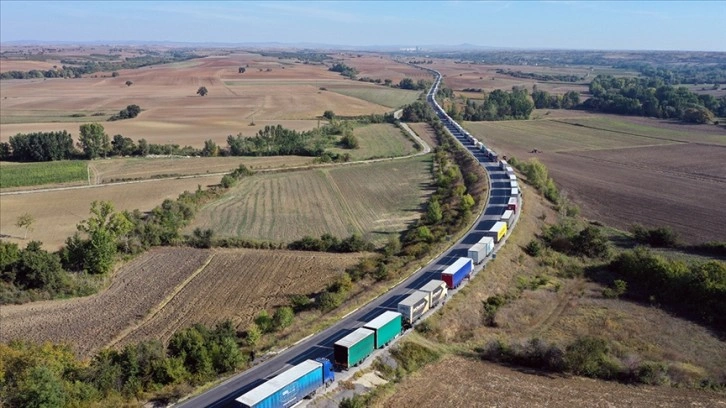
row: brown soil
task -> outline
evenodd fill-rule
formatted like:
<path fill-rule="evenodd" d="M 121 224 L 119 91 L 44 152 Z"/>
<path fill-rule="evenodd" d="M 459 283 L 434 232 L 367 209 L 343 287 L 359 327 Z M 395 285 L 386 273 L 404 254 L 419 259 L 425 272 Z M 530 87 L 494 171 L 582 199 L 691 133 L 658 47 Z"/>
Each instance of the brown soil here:
<path fill-rule="evenodd" d="M 258 312 L 264 309 L 273 312 L 272 308 L 287 303 L 288 295 L 309 293 L 322 290 L 331 278 L 356 262 L 360 254 L 331 254 L 308 252 L 256 250 L 201 250 L 189 248 L 161 248 L 152 250 L 120 268 L 108 290 L 89 297 L 0 307 L 0 342 L 21 339 L 36 341 L 68 342 L 79 355 L 90 356 L 101 347 L 122 345 L 150 339 L 167 340 L 175 330 L 197 323 L 212 324 L 229 318 L 240 328 L 244 328 Z"/>
<path fill-rule="evenodd" d="M 166 341 L 178 329 L 197 323 L 211 325 L 229 318 L 238 329 L 244 330 L 260 311 L 266 310 L 272 315 L 276 307 L 289 304 L 289 296 L 295 294 L 305 295 L 322 290 L 335 277 L 357 261 L 359 254 L 335 254 L 291 251 L 239 250 L 217 250 L 207 266 L 167 302 L 160 305 L 138 325 L 119 335 L 113 342 L 120 346 L 145 340 L 156 339 Z"/>
<path fill-rule="evenodd" d="M 174 292 L 175 288 L 202 266 L 210 255 L 211 251 L 186 248 L 161 248 L 150 251 L 120 268 L 108 289 L 93 296 L 65 300 L 37 302 L 23 305 L 0 306 L 0 342 L 7 342 L 14 339 L 37 341 L 69 342 L 78 354 L 88 356 L 107 343 L 122 330 L 140 320 L 162 300 Z"/>
<path fill-rule="evenodd" d="M 438 146 L 438 142 L 434 130 L 430 125 L 426 123 L 408 123 L 407 125 L 422 139 L 430 146 L 432 147 Z"/>
<path fill-rule="evenodd" d="M 578 377 L 569 378 L 513 369 L 489 363 L 453 356 L 427 367 L 398 386 L 395 394 L 381 406 L 386 407 L 579 407 L 725 407 L 726 399 L 724 395 L 711 392 L 663 387 L 633 386 Z"/>

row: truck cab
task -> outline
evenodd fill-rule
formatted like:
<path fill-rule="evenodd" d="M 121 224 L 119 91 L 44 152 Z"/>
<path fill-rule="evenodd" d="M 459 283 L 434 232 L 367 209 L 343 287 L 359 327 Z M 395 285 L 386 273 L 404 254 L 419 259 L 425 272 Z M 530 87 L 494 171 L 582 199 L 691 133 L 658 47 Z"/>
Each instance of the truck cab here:
<path fill-rule="evenodd" d="M 330 384 L 335 380 L 332 363 L 326 358 L 318 358 L 314 360 L 322 364 L 323 382 L 326 386 Z"/>

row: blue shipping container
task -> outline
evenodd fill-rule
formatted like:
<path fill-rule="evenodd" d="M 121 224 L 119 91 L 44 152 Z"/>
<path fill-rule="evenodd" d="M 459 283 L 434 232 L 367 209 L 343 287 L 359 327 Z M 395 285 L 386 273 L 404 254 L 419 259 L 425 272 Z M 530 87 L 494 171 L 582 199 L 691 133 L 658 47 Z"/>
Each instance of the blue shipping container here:
<path fill-rule="evenodd" d="M 334 380 L 331 363 L 326 359 L 320 359 L 316 361 L 307 360 L 291 368 L 236 399 L 243 407 L 252 408 L 285 408 L 293 406 L 325 384 Z"/>
<path fill-rule="evenodd" d="M 463 280 L 468 276 L 469 276 L 473 269 L 473 261 L 471 258 L 461 257 L 442 272 L 442 280 L 447 283 L 447 286 L 451 289 L 458 287 Z"/>

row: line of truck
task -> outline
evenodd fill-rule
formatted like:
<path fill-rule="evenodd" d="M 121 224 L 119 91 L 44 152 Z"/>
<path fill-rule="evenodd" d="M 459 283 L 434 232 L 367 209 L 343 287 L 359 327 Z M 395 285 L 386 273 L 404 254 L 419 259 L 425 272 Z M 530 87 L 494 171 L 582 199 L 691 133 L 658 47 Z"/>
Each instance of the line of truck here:
<path fill-rule="evenodd" d="M 473 274 L 475 264 L 480 264 L 493 253 L 495 245 L 501 241 L 511 227 L 519 207 L 519 194 L 517 181 L 512 168 L 493 151 L 464 131 L 458 124 L 447 117 L 449 127 L 454 125 L 459 133 L 470 138 L 476 149 L 483 153 L 486 159 L 499 164 L 499 168 L 506 171 L 511 191 L 505 210 L 501 217 L 467 253 L 468 257 L 460 257 L 441 271 L 440 278 L 431 280 L 420 288 L 415 290 L 397 304 L 396 311 L 386 311 L 338 340 L 333 345 L 332 362 L 327 358 L 308 359 L 288 369 L 237 398 L 235 402 L 246 408 L 285 408 L 293 406 L 306 397 L 312 395 L 335 380 L 334 370 L 346 370 L 360 364 L 376 350 L 386 347 L 403 332 L 405 328 L 410 327 L 428 311 L 445 302 L 450 290 L 457 288 Z M 435 105 L 439 112 L 443 112 L 433 97 L 442 78 L 437 72 L 437 79 L 429 94 L 429 102 Z"/>

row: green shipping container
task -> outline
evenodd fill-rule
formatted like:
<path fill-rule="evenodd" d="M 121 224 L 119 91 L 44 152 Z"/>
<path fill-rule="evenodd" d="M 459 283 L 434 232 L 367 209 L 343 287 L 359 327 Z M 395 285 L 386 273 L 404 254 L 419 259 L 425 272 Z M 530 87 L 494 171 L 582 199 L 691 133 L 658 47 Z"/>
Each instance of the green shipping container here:
<path fill-rule="evenodd" d="M 361 327 L 335 343 L 334 346 L 334 362 L 336 366 L 346 369 L 354 366 L 358 364 L 371 354 L 375 348 L 374 339 L 375 335 L 374 331 Z"/>
<path fill-rule="evenodd" d="M 387 311 L 373 320 L 364 325 L 364 327 L 373 330 L 375 333 L 375 348 L 382 348 L 401 333 L 402 329 L 402 314 L 397 312 Z"/>

